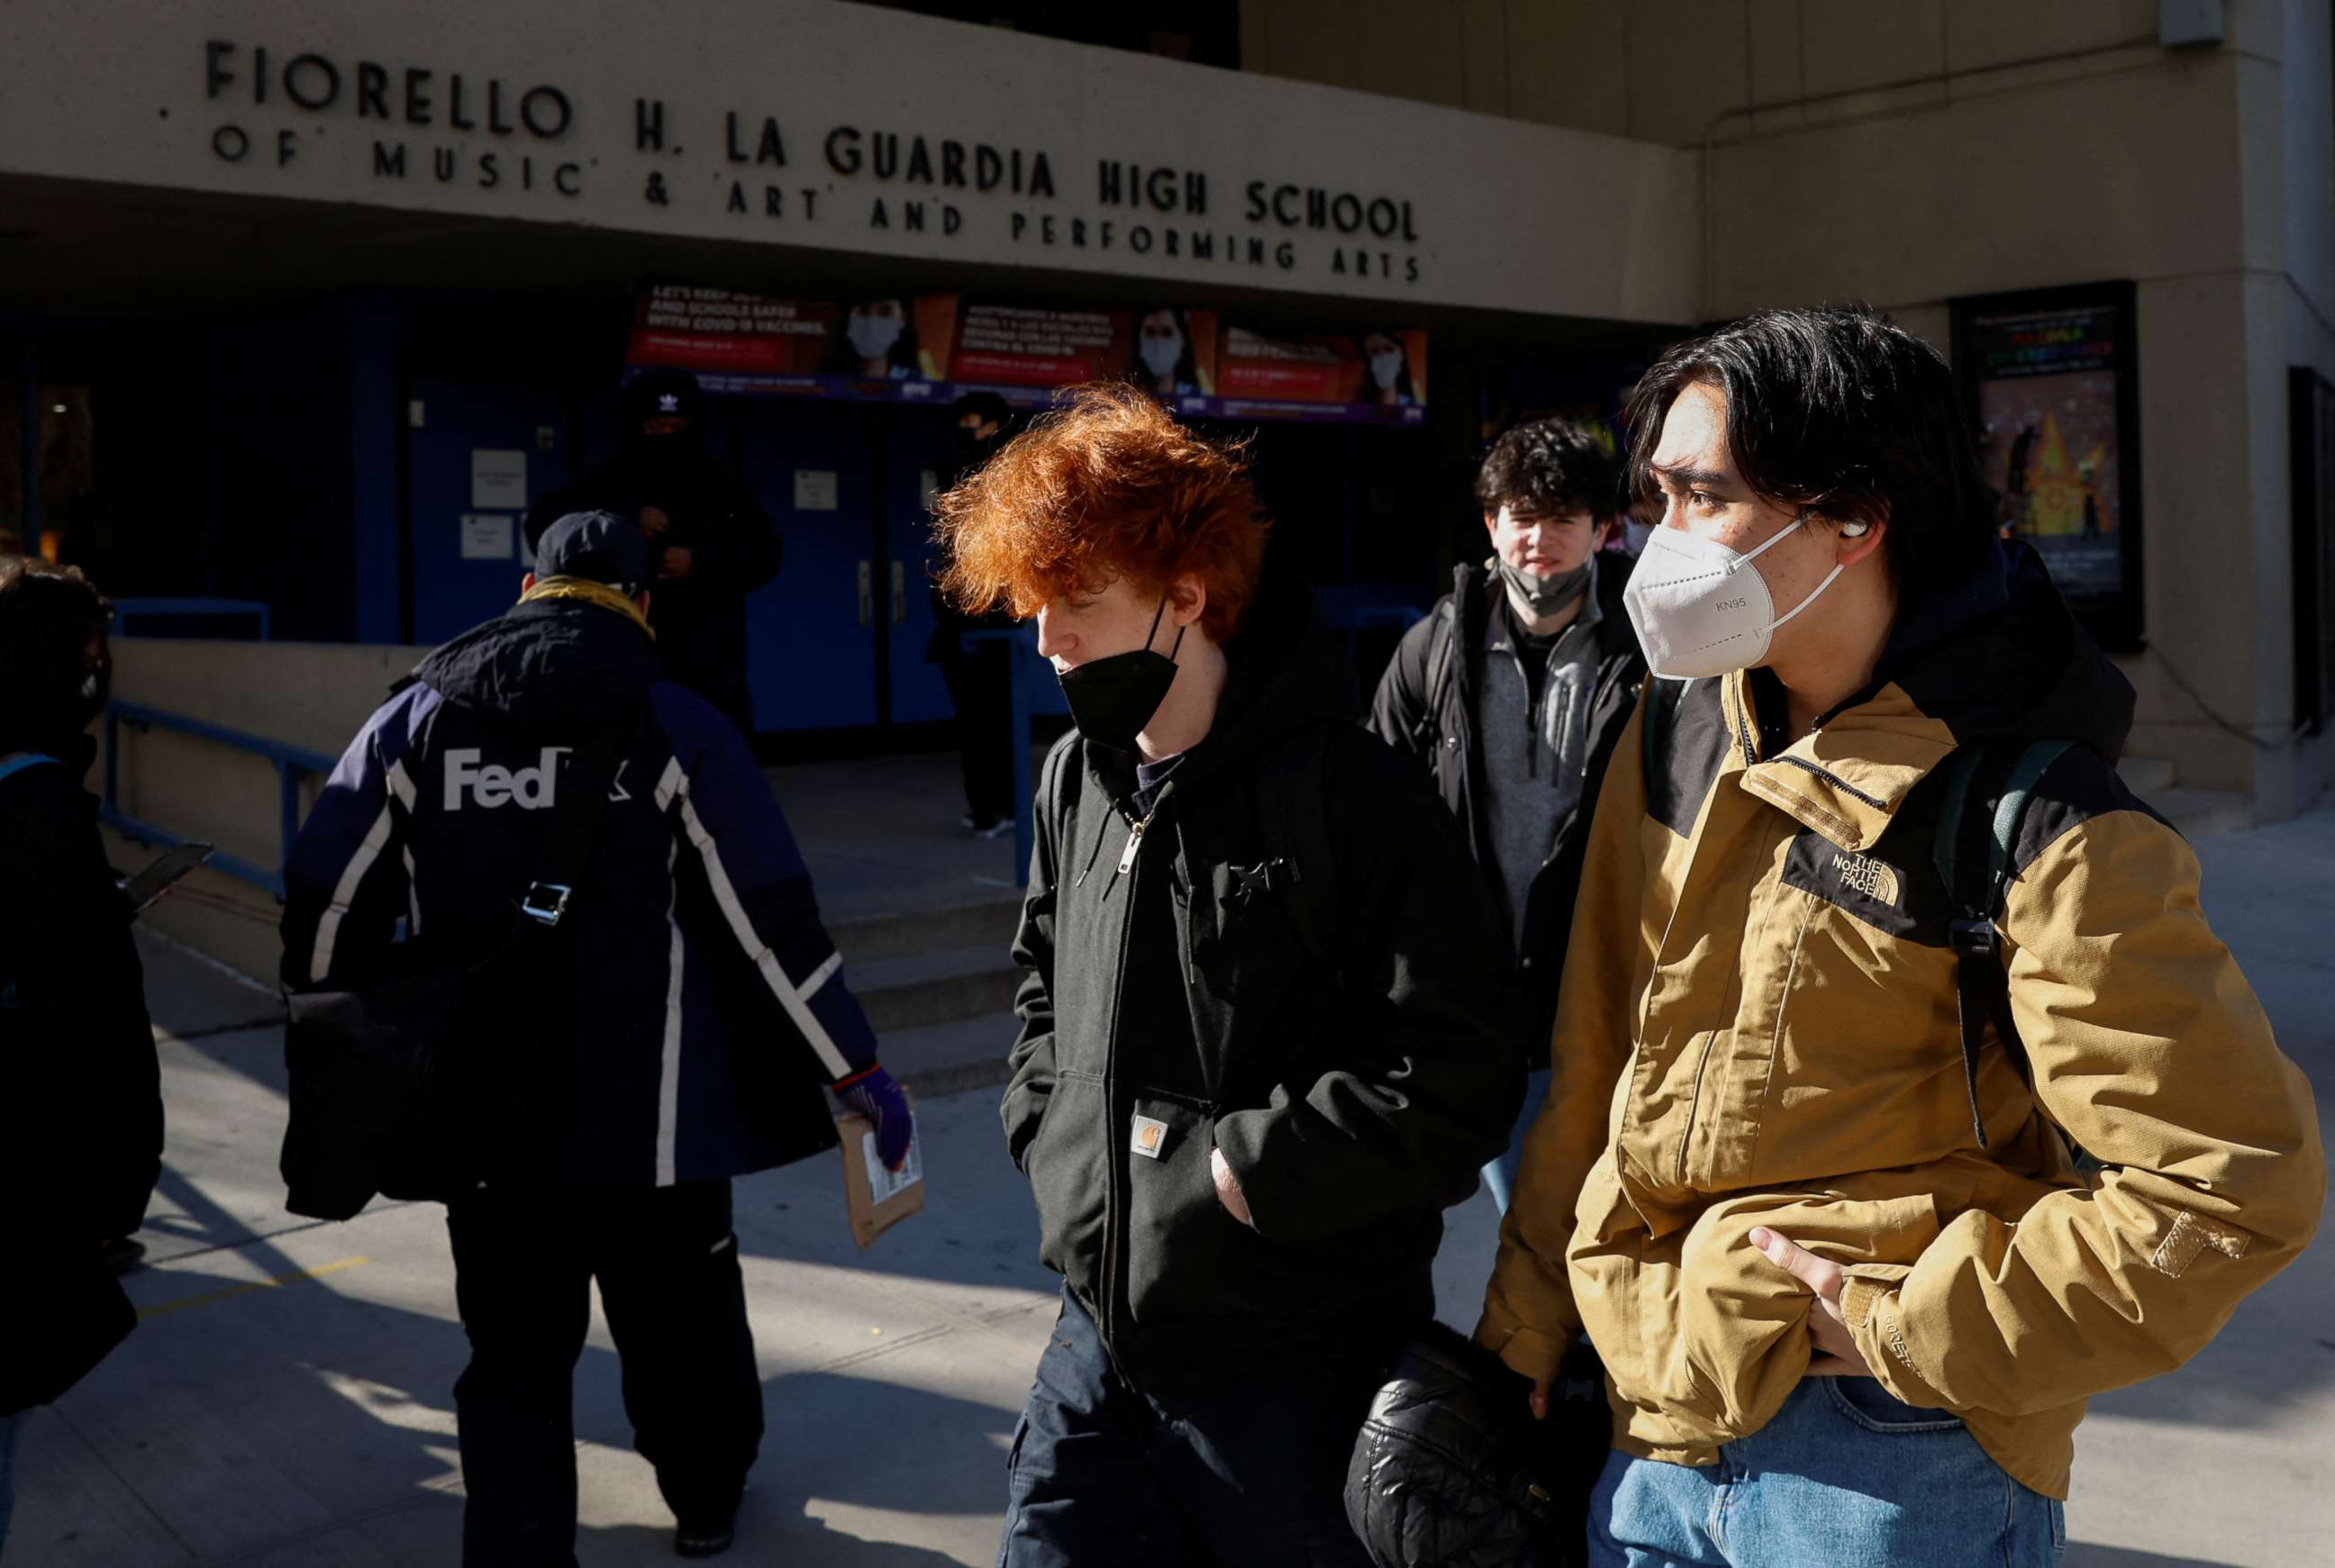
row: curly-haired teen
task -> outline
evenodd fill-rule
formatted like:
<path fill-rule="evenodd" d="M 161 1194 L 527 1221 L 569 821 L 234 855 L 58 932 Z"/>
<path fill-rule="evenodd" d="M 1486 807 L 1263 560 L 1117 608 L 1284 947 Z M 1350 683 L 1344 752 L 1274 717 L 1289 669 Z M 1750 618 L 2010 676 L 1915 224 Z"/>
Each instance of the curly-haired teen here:
<path fill-rule="evenodd" d="M 1371 723 L 1381 738 L 1426 768 L 1466 833 L 1488 887 L 1506 913 L 1521 973 L 1517 1050 L 1531 1067 L 1524 1113 L 1507 1149 L 1484 1173 L 1495 1201 L 1505 1212 L 1514 1185 L 1525 1129 L 1546 1097 L 1550 1078 L 1550 1036 L 1584 847 L 1607 762 L 1633 709 L 1647 670 L 1622 600 L 1631 562 L 1596 548 L 1597 538 L 1621 502 L 1620 468 L 1609 438 L 1579 421 L 1548 419 L 1515 427 L 1500 438 L 1483 462 L 1475 489 L 1493 551 L 1488 560 L 1455 568 L 1452 589 L 1402 640 L 1377 690 Z"/>
<path fill-rule="evenodd" d="M 1044 763 L 1029 891 L 1014 954 L 1026 972 L 1003 1118 L 1009 1153 L 1033 1183 L 1045 1262 L 1065 1276 L 1065 1299 L 1012 1449 L 1003 1563 L 1009 1566 L 1364 1563 L 1340 1504 L 1343 1471 L 1379 1371 L 1407 1330 L 1431 1315 L 1441 1209 L 1473 1192 L 1476 1168 L 1503 1143 L 1521 1097 L 1521 1068 L 1497 1021 L 1507 1000 L 1506 944 L 1454 826 L 1416 770 L 1357 726 L 1349 673 L 1302 588 L 1264 568 L 1266 527 L 1238 451 L 1201 440 L 1138 391 L 1085 389 L 940 501 L 949 589 L 974 609 L 1000 603 L 1035 621 L 1079 724 Z"/>
<path fill-rule="evenodd" d="M 98 1363 L 135 1323 L 131 1304 L 101 1257 L 101 1241 L 137 1231 L 158 1173 L 163 1130 L 158 1068 L 127 906 L 106 860 L 95 823 L 95 801 L 82 786 L 95 750 L 85 730 L 105 705 L 110 605 L 78 570 L 18 556 L 0 560 L 0 1181 L 10 1193 L 41 1195 L 18 1204 L 11 1244 L 16 1281 L 0 1300 L 0 1537 L 6 1535 L 14 1428 L 23 1409 L 55 1399 Z"/>

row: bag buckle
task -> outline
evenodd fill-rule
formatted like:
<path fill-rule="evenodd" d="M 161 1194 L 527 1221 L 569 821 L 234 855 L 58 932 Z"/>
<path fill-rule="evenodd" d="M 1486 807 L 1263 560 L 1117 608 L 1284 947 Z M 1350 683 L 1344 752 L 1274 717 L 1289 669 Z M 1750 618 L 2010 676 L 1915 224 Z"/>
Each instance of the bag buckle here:
<path fill-rule="evenodd" d="M 518 907 L 521 914 L 545 926 L 555 927 L 561 922 L 572 895 L 572 888 L 567 886 L 538 882 L 531 885 L 519 901 Z"/>
<path fill-rule="evenodd" d="M 1951 920 L 1948 928 L 1951 947 L 1959 956 L 1992 957 L 1998 953 L 1998 934 L 1992 922 L 1989 918 Z"/>

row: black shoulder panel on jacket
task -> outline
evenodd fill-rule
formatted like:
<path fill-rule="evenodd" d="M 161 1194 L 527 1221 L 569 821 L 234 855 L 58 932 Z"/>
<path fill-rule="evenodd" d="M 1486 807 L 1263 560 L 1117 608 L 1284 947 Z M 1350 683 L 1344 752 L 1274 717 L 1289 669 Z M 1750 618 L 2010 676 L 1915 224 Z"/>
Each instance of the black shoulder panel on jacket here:
<path fill-rule="evenodd" d="M 1660 682 L 1650 703 L 1645 721 L 1653 725 L 1667 710 L 1653 765 L 1646 772 L 1647 813 L 1681 837 L 1691 834 L 1701 805 L 1717 777 L 1731 738 L 1724 709 L 1723 682 L 1716 679 L 1690 682 L 1681 687 L 1671 682 Z"/>
<path fill-rule="evenodd" d="M 2076 745 L 2058 758 L 2038 781 L 2021 823 L 2012 858 L 2013 876 L 2021 874 L 2042 852 L 2069 831 L 2096 818 L 2116 811 L 2138 811 L 2171 827 L 2165 818 L 2131 791 L 2112 766 L 2088 746 Z"/>

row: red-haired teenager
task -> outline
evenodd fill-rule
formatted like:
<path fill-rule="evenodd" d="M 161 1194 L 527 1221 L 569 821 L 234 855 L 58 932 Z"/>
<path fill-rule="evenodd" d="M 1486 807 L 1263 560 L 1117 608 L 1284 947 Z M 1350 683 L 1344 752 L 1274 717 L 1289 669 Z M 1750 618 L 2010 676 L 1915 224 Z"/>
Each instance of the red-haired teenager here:
<path fill-rule="evenodd" d="M 1366 1563 L 1343 1519 L 1340 1487 L 1362 1414 L 1392 1350 L 1435 1309 L 1430 1272 L 1445 1207 L 1473 1193 L 1478 1166 L 1503 1146 L 1521 1098 L 1521 1069 L 1497 1025 L 1508 987 L 1508 947 L 1455 828 L 1416 769 L 1359 727 L 1352 677 L 1302 588 L 1263 569 L 1267 527 L 1237 452 L 1204 440 L 1133 389 L 1089 388 L 1015 440 L 939 504 L 951 595 L 1035 619 L 1078 727 L 1045 760 L 1030 887 L 1014 953 L 1026 971 L 1003 1118 L 1010 1154 L 1033 1183 L 1046 1263 L 1065 1275 L 1065 1301 L 1012 1447 L 1004 1565 Z"/>

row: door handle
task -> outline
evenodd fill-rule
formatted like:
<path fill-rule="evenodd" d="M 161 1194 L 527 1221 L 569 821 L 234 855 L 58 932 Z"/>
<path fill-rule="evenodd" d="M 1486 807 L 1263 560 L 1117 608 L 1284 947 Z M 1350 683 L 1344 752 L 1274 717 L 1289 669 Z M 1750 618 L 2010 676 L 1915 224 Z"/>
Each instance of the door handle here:
<path fill-rule="evenodd" d="M 871 626 L 874 617 L 874 597 L 872 563 L 864 559 L 857 562 L 857 587 L 858 624 L 862 628 Z"/>
<path fill-rule="evenodd" d="M 905 576 L 905 563 L 896 560 L 890 565 L 891 583 L 891 619 L 894 625 L 903 624 L 906 617 L 906 595 Z"/>

